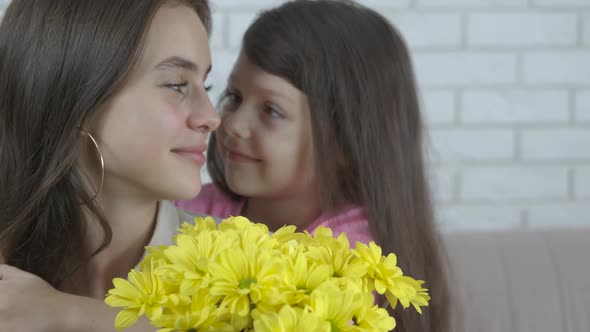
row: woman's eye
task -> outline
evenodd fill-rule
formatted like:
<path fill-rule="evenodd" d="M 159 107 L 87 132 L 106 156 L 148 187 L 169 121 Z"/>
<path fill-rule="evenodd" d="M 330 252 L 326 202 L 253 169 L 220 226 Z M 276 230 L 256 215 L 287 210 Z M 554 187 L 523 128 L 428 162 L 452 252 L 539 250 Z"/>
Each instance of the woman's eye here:
<path fill-rule="evenodd" d="M 211 81 L 211 77 L 208 75 L 205 79 L 203 83 L 204 88 L 206 92 L 210 92 L 212 90 L 213 86 L 210 82 Z"/>
<path fill-rule="evenodd" d="M 177 92 L 182 95 L 185 95 L 186 91 L 185 91 L 188 86 L 188 81 L 183 81 L 185 82 L 165 84 L 167 85 L 165 86 Z"/>

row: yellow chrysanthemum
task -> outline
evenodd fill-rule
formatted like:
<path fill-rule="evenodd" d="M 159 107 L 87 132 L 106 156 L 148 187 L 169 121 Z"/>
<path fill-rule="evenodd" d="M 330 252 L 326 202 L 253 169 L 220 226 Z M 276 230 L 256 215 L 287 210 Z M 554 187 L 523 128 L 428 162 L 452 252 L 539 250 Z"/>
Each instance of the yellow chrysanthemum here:
<path fill-rule="evenodd" d="M 164 254 L 165 249 L 166 250 L 167 246 L 160 246 L 156 247 L 145 247 L 147 253 L 140 263 L 138 265 L 140 271 L 143 271 L 147 269 L 155 269 L 159 266 L 164 265 L 169 263 L 169 262 Z"/>
<path fill-rule="evenodd" d="M 284 305 L 278 312 L 272 312 L 262 313 L 256 310 L 253 311 L 252 315 L 254 319 L 253 325 L 256 332 L 307 332 L 311 331 L 316 332 L 331 332 L 331 325 L 326 321 L 317 316 L 306 309 Z"/>
<path fill-rule="evenodd" d="M 176 240 L 177 245 L 168 247 L 164 252 L 165 257 L 169 263 L 161 266 L 155 272 L 169 282 L 179 286 L 179 292 L 184 295 L 191 296 L 198 290 L 209 286 L 211 276 L 208 269 L 209 261 L 215 258 L 217 253 L 232 245 L 236 241 L 229 238 L 218 239 L 219 235 L 207 230 L 204 230 L 195 236 L 191 236 L 184 234 L 179 234 Z"/>
<path fill-rule="evenodd" d="M 307 232 L 303 233 L 296 233 L 296 226 L 284 226 L 279 229 L 271 235 L 271 238 L 277 240 L 280 245 L 289 245 L 295 247 L 306 246 L 313 242 L 312 237 Z"/>
<path fill-rule="evenodd" d="M 219 231 L 223 232 L 227 232 L 232 231 L 242 234 L 243 231 L 247 230 L 251 231 L 250 235 L 256 234 L 258 238 L 270 236 L 268 227 L 266 225 L 258 223 L 253 223 L 246 218 L 241 216 L 232 217 L 233 216 L 222 221 L 218 226 Z"/>
<path fill-rule="evenodd" d="M 389 302 L 393 305 L 395 305 L 395 300 L 399 300 L 403 307 L 408 308 L 411 304 L 418 313 L 422 313 L 421 307 L 428 306 L 428 302 L 431 298 L 428 293 L 428 290 L 420 286 L 425 282 L 421 280 L 416 280 L 410 277 L 403 276 L 393 278 L 387 287 L 388 290 L 385 294 Z"/>
<path fill-rule="evenodd" d="M 327 280 L 333 275 L 333 270 L 332 265 L 328 264 L 314 263 L 310 264 L 306 256 L 300 250 L 292 256 L 285 260 L 286 266 L 284 280 L 286 286 L 283 291 L 289 304 L 303 303 L 307 303 L 310 293 Z"/>
<path fill-rule="evenodd" d="M 179 234 L 183 234 L 192 236 L 196 236 L 202 231 L 215 231 L 217 228 L 214 218 L 208 216 L 204 218 L 202 217 L 196 217 L 193 222 L 193 224 L 188 223 L 184 222 L 178 230 Z"/>
<path fill-rule="evenodd" d="M 209 268 L 214 280 L 210 288 L 211 295 L 221 297 L 221 307 L 228 307 L 231 313 L 243 317 L 249 315 L 251 303 L 255 304 L 261 302 L 271 305 L 276 305 L 283 302 L 283 297 L 279 291 L 283 268 L 282 262 L 272 255 L 272 251 L 257 247 L 254 243 L 243 243 L 242 246 L 227 249 L 218 255 L 216 261 L 210 264 Z M 244 328 L 242 320 L 238 329 Z M 245 239 L 250 236 L 245 233 Z M 244 230 L 247 234 L 250 230 Z"/>
<path fill-rule="evenodd" d="M 206 332 L 210 331 L 233 332 L 233 327 L 228 322 L 224 322 L 222 318 L 224 318 L 225 312 L 217 307 L 215 298 L 211 297 L 206 289 L 201 289 L 195 295 L 189 305 L 176 307 L 171 309 L 167 309 L 164 313 L 157 318 L 151 321 L 152 325 L 160 328 L 157 332 L 193 331 Z"/>
<path fill-rule="evenodd" d="M 369 246 L 359 243 L 353 251 L 359 258 L 368 264 L 368 275 L 372 278 L 375 290 L 380 294 L 384 294 L 393 308 L 399 301 L 405 309 L 411 304 L 421 313 L 421 306 L 427 306 L 430 299 L 426 289 L 422 288 L 423 281 L 418 281 L 403 275 L 403 271 L 397 266 L 397 257 L 391 252 L 387 257 L 383 257 L 381 248 L 372 241 Z"/>
<path fill-rule="evenodd" d="M 317 242 L 310 245 L 305 255 L 317 264 L 330 264 L 333 269 L 333 277 L 340 278 L 362 278 L 367 272 L 367 265 L 361 260 L 356 257 L 351 251 L 349 246 L 349 242 L 345 233 L 341 233 L 337 239 L 333 238 L 331 229 L 320 227 L 315 231 L 314 237 Z"/>
<path fill-rule="evenodd" d="M 159 332 L 194 331 L 203 332 L 226 331 L 258 332 L 277 331 L 304 331 L 379 332 L 395 328 L 395 321 L 386 310 L 375 305 L 374 291 L 385 295 L 394 307 L 399 301 L 404 307 L 413 305 L 419 313 L 430 299 L 427 289 L 421 287 L 423 282 L 403 275 L 395 255 L 382 256 L 381 248 L 373 243 L 366 245 L 360 244 L 352 251 L 345 233 L 334 239 L 331 229 L 319 227 L 313 237 L 307 232 L 295 233 L 295 226 L 286 226 L 271 235 L 266 225 L 253 223 L 243 217 L 230 217 L 217 226 L 212 218 L 195 218 L 195 225 L 184 223 L 175 237 L 175 245 L 148 249 L 148 254 L 139 265 L 140 271 L 130 271 L 129 280 L 114 279 L 114 287 L 105 301 L 110 306 L 123 308 L 114 322 L 117 328 L 122 329 L 133 325 L 141 315 L 146 315 L 154 326 L 160 328 Z"/>
<path fill-rule="evenodd" d="M 392 331 L 396 326 L 396 322 L 394 318 L 390 316 L 387 310 L 374 304 L 374 297 L 372 293 L 364 293 L 362 296 L 362 303 L 354 314 L 354 324 L 358 332 Z"/>
<path fill-rule="evenodd" d="M 143 271 L 132 270 L 128 275 L 128 280 L 117 278 L 113 279 L 114 288 L 109 291 L 105 301 L 109 305 L 113 307 L 120 307 L 124 309 L 117 315 L 115 321 L 115 327 L 120 330 L 130 327 L 144 314 L 151 320 L 155 319 L 162 315 L 163 309 L 163 305 L 168 301 L 163 284 L 159 277 L 153 274 L 150 268 Z"/>
<path fill-rule="evenodd" d="M 354 316 L 362 302 L 361 301 L 360 293 L 356 292 L 352 289 L 341 289 L 335 281 L 328 281 L 312 292 L 311 297 L 310 307 L 313 313 L 324 320 L 330 323 L 331 331 L 350 332 L 354 331 L 354 325 L 351 324 Z"/>
<path fill-rule="evenodd" d="M 404 275 L 402 271 L 397 265 L 397 258 L 394 254 L 390 254 L 386 257 L 383 257 L 381 248 L 371 241 L 369 246 L 359 243 L 353 251 L 358 257 L 368 265 L 368 274 L 374 281 L 374 286 L 379 294 L 384 294 L 391 279 L 397 277 Z"/>

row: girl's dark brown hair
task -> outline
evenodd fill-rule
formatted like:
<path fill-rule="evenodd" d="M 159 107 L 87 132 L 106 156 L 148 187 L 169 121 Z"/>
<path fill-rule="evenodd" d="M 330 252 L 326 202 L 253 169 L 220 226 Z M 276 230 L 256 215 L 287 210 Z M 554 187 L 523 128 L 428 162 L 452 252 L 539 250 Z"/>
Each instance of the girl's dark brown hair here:
<path fill-rule="evenodd" d="M 347 203 L 354 203 L 364 206 L 374 237 L 386 253 L 393 252 L 398 255 L 399 264 L 408 275 L 425 280 L 432 296 L 432 303 L 422 316 L 411 310 L 393 310 L 399 327 L 395 330 L 410 332 L 427 331 L 450 332 L 450 301 L 444 251 L 433 221 L 433 212 L 430 190 L 427 182 L 423 152 L 423 124 L 411 60 L 405 43 L 400 35 L 385 18 L 374 11 L 351 2 L 319 0 L 289 2 L 261 14 L 248 29 L 243 40 L 243 51 L 248 59 L 267 72 L 282 77 L 307 95 L 311 112 L 316 170 L 324 212 L 336 212 L 339 207 Z M 215 184 L 227 193 L 235 197 L 225 182 L 222 161 L 217 150 L 213 134 L 208 151 L 209 171 Z"/>
<path fill-rule="evenodd" d="M 81 133 L 81 128 L 87 128 L 109 99 L 121 87 L 140 55 L 145 35 L 157 10 L 164 5 L 186 5 L 196 11 L 206 28 L 210 29 L 210 12 L 207 0 L 111 0 L 89 1 L 54 0 L 15 0 L 8 6 L 0 27 L 0 256 L 4 257 L 7 263 L 40 276 L 55 287 L 59 287 L 77 269 L 83 266 L 90 256 L 84 242 L 87 224 L 82 215 L 83 205 L 95 216 L 104 232 L 104 238 L 101 247 L 89 250 L 96 254 L 110 243 L 111 231 L 97 203 L 92 200 L 94 192 L 82 183 L 85 176 L 76 167 L 86 141 Z"/>

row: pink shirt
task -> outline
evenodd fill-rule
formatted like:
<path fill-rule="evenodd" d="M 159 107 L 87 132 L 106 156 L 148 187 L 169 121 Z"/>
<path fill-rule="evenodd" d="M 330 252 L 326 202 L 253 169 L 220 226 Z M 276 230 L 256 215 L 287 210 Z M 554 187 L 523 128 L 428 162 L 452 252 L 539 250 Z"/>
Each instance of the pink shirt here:
<path fill-rule="evenodd" d="M 357 241 L 366 244 L 373 240 L 370 230 L 367 218 L 362 207 L 356 206 L 352 206 L 344 209 L 339 214 L 327 216 L 322 215 L 305 229 L 313 234 L 316 228 L 322 226 L 331 228 L 335 237 L 345 232 L 353 248 Z M 209 215 L 219 218 L 226 218 L 230 216 L 237 216 L 241 214 L 245 200 L 235 201 L 212 184 L 205 184 L 198 196 L 192 200 L 175 202 L 175 205 L 180 208 L 191 212 Z"/>

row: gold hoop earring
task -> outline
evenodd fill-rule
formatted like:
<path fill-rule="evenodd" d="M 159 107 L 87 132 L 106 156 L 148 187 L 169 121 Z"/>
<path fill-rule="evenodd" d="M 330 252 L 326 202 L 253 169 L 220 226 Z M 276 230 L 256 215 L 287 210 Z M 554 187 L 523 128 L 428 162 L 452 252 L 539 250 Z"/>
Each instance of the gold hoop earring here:
<path fill-rule="evenodd" d="M 99 160 L 100 161 L 101 173 L 100 183 L 99 184 L 98 189 L 95 194 L 91 197 L 90 201 L 92 201 L 96 199 L 100 192 L 102 188 L 104 182 L 105 172 L 104 159 L 100 149 L 96 140 L 90 133 L 82 129 L 82 133 L 87 135 L 92 142 L 98 154 Z"/>

